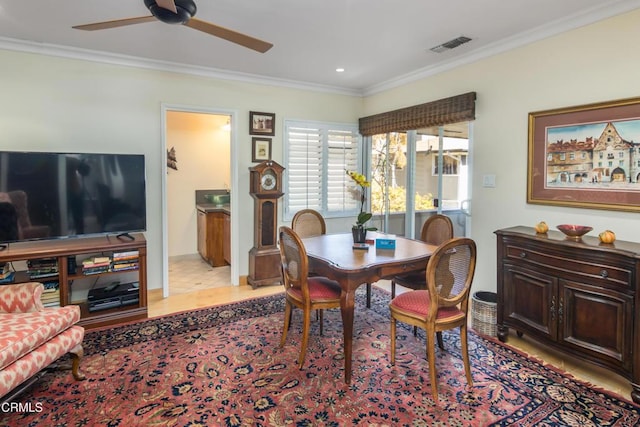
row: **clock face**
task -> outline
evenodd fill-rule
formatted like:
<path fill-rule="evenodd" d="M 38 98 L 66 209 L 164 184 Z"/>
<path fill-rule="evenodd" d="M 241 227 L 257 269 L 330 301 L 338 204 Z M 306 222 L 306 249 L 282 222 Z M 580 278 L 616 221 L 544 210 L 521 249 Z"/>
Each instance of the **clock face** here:
<path fill-rule="evenodd" d="M 271 170 L 266 170 L 262 177 L 261 178 L 261 185 L 262 189 L 268 191 L 272 190 L 276 187 L 277 183 L 275 173 Z"/>

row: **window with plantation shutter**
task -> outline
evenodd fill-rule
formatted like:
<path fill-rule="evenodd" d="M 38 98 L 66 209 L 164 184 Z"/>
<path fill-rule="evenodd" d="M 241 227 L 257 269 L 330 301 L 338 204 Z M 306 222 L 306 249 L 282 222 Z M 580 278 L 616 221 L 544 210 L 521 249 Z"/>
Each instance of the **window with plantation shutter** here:
<path fill-rule="evenodd" d="M 359 170 L 359 160 L 361 156 L 361 139 L 356 125 L 349 125 L 285 120 L 284 163 L 285 168 L 284 197 L 285 206 L 284 213 L 285 220 L 290 220 L 297 211 L 308 208 L 316 210 L 326 217 L 350 216 L 356 214 L 359 205 L 348 190 L 350 182 L 344 170 Z"/>

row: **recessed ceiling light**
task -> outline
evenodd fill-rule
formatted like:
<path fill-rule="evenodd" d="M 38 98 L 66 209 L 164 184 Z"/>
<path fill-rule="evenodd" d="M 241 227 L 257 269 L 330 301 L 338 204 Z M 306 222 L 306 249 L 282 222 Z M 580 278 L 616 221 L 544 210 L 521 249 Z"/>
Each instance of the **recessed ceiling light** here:
<path fill-rule="evenodd" d="M 345 71 L 345 69 L 343 68 L 336 68 L 336 72 L 341 73 Z"/>

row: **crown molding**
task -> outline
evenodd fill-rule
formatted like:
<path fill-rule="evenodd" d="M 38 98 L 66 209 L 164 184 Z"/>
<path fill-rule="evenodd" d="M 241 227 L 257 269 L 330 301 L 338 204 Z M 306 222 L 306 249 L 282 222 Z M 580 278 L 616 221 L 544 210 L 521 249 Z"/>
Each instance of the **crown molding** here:
<path fill-rule="evenodd" d="M 263 85 L 359 97 L 370 96 L 472 63 L 553 36 L 621 14 L 640 8 L 640 0 L 603 1 L 602 4 L 585 10 L 578 11 L 573 15 L 515 35 L 497 42 L 479 48 L 447 61 L 419 69 L 367 87 L 354 89 L 264 76 L 255 74 L 169 62 L 79 48 L 0 37 L 0 49 L 38 54 L 114 65 L 169 72 L 215 79 L 241 82 L 249 84 Z"/>
<path fill-rule="evenodd" d="M 311 91 L 330 93 L 361 97 L 361 90 L 344 88 L 291 80 L 268 77 L 255 74 L 245 73 L 199 66 L 186 65 L 172 62 L 155 60 L 125 55 L 72 47 L 0 37 L 0 49 L 72 59 L 144 69 L 169 72 L 223 80 L 236 81 L 251 84 L 264 85 Z"/>
<path fill-rule="evenodd" d="M 474 50 L 445 62 L 426 67 L 368 87 L 363 89 L 361 95 L 366 97 L 432 76 L 465 65 L 539 41 L 559 34 L 631 11 L 640 7 L 640 0 L 622 0 L 615 2 L 604 2 L 600 5 L 582 11 L 578 11 L 570 17 L 550 22 L 542 26 L 516 34 L 510 37 Z"/>

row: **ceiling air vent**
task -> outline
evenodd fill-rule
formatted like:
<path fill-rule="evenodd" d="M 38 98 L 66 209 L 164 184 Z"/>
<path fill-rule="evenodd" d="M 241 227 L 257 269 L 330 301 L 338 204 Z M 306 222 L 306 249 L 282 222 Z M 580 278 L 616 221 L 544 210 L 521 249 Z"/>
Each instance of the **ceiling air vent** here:
<path fill-rule="evenodd" d="M 455 48 L 472 40 L 469 37 L 461 36 L 456 38 L 439 45 L 431 48 L 430 50 L 437 53 L 441 53 Z"/>

